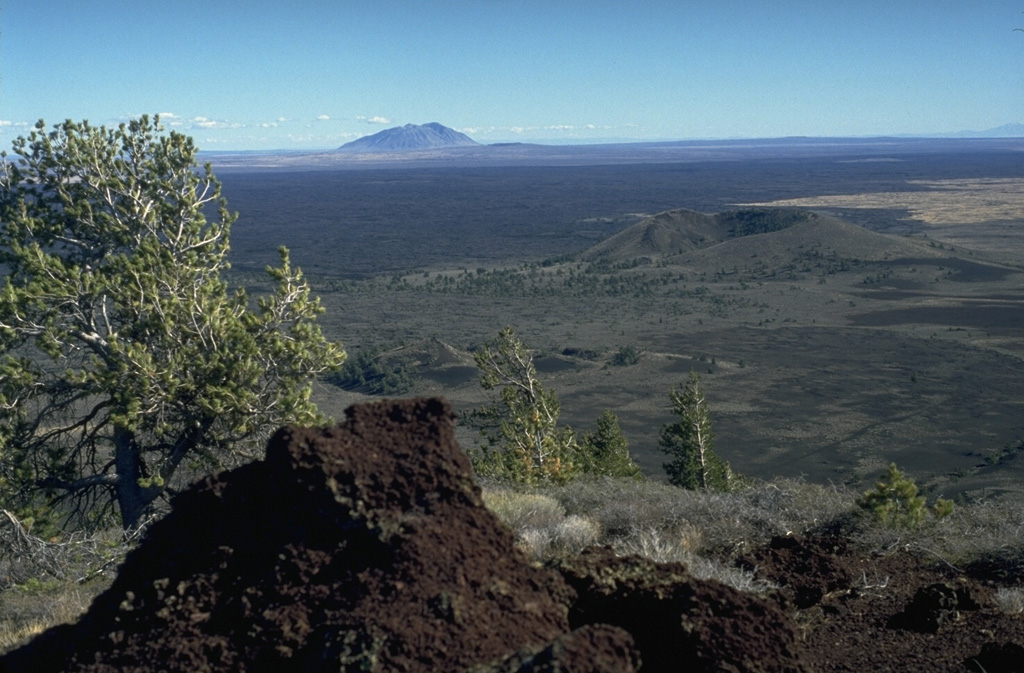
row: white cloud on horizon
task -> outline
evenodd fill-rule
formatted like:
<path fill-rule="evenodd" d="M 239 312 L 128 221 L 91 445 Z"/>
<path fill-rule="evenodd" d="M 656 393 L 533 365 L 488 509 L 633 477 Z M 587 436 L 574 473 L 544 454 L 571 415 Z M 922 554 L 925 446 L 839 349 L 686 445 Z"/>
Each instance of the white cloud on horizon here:
<path fill-rule="evenodd" d="M 186 127 L 191 130 L 202 129 L 232 129 L 245 128 L 246 124 L 213 119 L 203 116 L 198 116 L 187 118 L 172 112 L 158 112 L 161 124 L 167 127 L 176 128 Z"/>
<path fill-rule="evenodd" d="M 188 121 L 188 120 L 172 112 L 160 112 L 155 116 L 159 117 L 160 122 L 164 127 L 175 128 L 179 128 L 185 125 Z M 137 119 L 142 115 L 135 115 L 129 119 Z"/>
<path fill-rule="evenodd" d="M 283 124 L 291 120 L 288 117 L 280 116 L 275 119 L 271 121 L 260 122 L 254 125 L 260 128 L 277 128 Z"/>
<path fill-rule="evenodd" d="M 204 148 L 257 149 L 312 149 L 331 148 L 373 132 L 369 130 L 358 131 L 354 129 L 334 128 L 336 124 L 344 127 L 344 118 L 324 114 L 301 118 L 273 117 L 254 119 L 241 123 L 203 116 L 185 116 L 171 112 L 162 112 L 159 116 L 166 127 L 195 136 Z M 590 123 L 582 124 L 547 124 L 468 126 L 456 129 L 481 142 L 498 142 L 583 143 L 634 137 L 641 125 L 627 123 L 607 125 Z M 392 124 L 394 120 L 378 115 L 347 118 L 361 125 Z M 17 124 L 0 121 L 0 136 L 11 138 L 18 133 L 7 128 Z"/>
<path fill-rule="evenodd" d="M 197 129 L 197 128 L 206 129 L 230 129 L 245 128 L 246 124 L 211 119 L 203 116 L 198 116 L 188 120 L 190 128 Z"/>

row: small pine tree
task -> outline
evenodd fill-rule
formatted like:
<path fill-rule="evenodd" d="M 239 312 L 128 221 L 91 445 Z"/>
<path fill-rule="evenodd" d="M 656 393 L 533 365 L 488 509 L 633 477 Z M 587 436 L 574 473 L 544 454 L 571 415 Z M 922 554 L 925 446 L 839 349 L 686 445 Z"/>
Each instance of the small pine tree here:
<path fill-rule="evenodd" d="M 581 454 L 582 470 L 587 473 L 601 476 L 643 478 L 642 471 L 633 461 L 629 453 L 627 441 L 621 430 L 617 416 L 610 410 L 606 409 L 598 419 L 596 431 L 584 435 L 581 441 Z"/>
<path fill-rule="evenodd" d="M 925 497 L 918 495 L 918 488 L 914 480 L 899 470 L 895 463 L 890 463 L 885 477 L 876 483 L 875 489 L 863 493 L 856 501 L 859 507 L 869 513 L 879 524 L 896 528 L 915 528 L 923 522 L 929 511 Z M 939 498 L 930 510 L 935 518 L 943 518 L 953 512 L 953 501 Z"/>
<path fill-rule="evenodd" d="M 568 427 L 558 428 L 560 405 L 554 391 L 546 389 L 540 384 L 530 351 L 509 326 L 476 352 L 475 358 L 480 374 L 481 387 L 489 391 L 500 389 L 489 405 L 472 413 L 466 423 L 479 429 L 486 443 L 470 454 L 478 474 L 499 477 L 522 483 L 554 482 L 562 483 L 575 477 L 580 471 L 579 448 L 574 431 Z"/>
<path fill-rule="evenodd" d="M 729 490 L 733 487 L 735 478 L 729 465 L 714 452 L 710 411 L 704 393 L 699 375 L 691 370 L 688 383 L 672 387 L 670 397 L 673 412 L 679 417 L 676 422 L 666 425 L 662 430 L 659 448 L 673 458 L 662 466 L 668 475 L 670 483 L 687 489 Z"/>

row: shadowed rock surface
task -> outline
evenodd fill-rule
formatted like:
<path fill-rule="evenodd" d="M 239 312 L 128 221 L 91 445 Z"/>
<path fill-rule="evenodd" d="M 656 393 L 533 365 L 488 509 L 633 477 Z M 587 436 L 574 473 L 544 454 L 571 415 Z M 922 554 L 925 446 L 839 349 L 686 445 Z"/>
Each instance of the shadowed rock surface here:
<path fill-rule="evenodd" d="M 698 672 L 731 671 L 803 673 L 811 670 L 803 664 L 791 618 L 776 604 L 736 590 L 719 582 L 694 580 L 684 565 L 676 563 L 659 564 L 639 557 L 617 558 L 609 549 L 593 548 L 574 558 L 561 561 L 557 567 L 575 594 L 570 602 L 569 619 L 573 626 L 595 623 L 613 624 L 632 633 L 641 655 L 644 672 L 690 671 Z"/>
<path fill-rule="evenodd" d="M 782 587 L 799 609 L 807 608 L 820 603 L 825 595 L 831 592 L 849 589 L 853 581 L 846 541 L 841 538 L 790 536 L 775 536 L 766 548 L 756 550 L 739 559 L 739 564 L 747 569 L 757 571 L 766 579 Z"/>
<path fill-rule="evenodd" d="M 567 673 L 574 671 L 593 673 L 635 673 L 640 663 L 630 634 L 618 628 L 607 625 L 586 625 L 568 634 L 559 637 L 538 652 L 521 652 L 499 663 L 471 669 L 471 673 Z"/>

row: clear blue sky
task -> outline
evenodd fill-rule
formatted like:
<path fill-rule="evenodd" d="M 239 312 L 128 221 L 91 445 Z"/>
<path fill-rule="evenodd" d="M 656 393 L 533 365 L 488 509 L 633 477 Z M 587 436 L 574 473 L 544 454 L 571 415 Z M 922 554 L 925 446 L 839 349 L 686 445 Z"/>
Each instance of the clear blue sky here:
<path fill-rule="evenodd" d="M 68 118 L 110 125 L 144 113 L 162 113 L 165 124 L 194 136 L 202 150 L 331 148 L 390 126 L 436 121 L 462 131 L 481 142 L 515 141 L 576 142 L 743 137 L 870 135 L 980 130 L 1024 120 L 1024 31 L 1024 0 L 645 0 L 517 0 L 277 0 L 2 0 L 0 7 L 0 146 L 5 147 L 40 117 L 52 124 Z"/>

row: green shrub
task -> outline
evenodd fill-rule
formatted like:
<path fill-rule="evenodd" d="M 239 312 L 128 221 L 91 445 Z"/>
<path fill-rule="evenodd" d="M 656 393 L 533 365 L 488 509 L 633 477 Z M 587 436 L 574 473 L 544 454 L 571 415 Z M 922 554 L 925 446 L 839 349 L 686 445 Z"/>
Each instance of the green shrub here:
<path fill-rule="evenodd" d="M 480 431 L 482 443 L 468 451 L 477 475 L 502 479 L 521 484 L 563 483 L 574 478 L 580 473 L 579 448 L 575 433 L 571 428 L 559 425 L 560 406 L 556 392 L 546 388 L 540 383 L 531 351 L 517 336 L 511 326 L 506 328 L 474 352 L 474 356 L 480 375 L 481 388 L 490 392 L 490 403 L 463 416 L 463 423 Z"/>
<path fill-rule="evenodd" d="M 624 346 L 619 348 L 617 352 L 611 357 L 610 364 L 614 366 L 629 366 L 637 364 L 640 358 L 640 352 L 632 346 Z"/>
<path fill-rule="evenodd" d="M 584 475 L 642 478 L 642 472 L 629 455 L 627 442 L 620 429 L 617 418 L 609 409 L 597 420 L 597 431 L 586 434 L 579 442 L 573 428 L 559 425 L 560 405 L 555 391 L 544 387 L 540 382 L 531 351 L 508 326 L 474 353 L 482 389 L 492 391 L 490 403 L 463 416 L 463 422 L 481 433 L 482 443 L 467 450 L 477 476 L 492 477 L 514 483 L 532 485 L 565 483 Z"/>
<path fill-rule="evenodd" d="M 857 499 L 856 504 L 871 515 L 875 521 L 885 526 L 897 528 L 916 528 L 924 521 L 929 511 L 926 505 L 926 497 L 918 495 L 918 488 L 913 479 L 907 476 L 898 469 L 895 463 L 890 463 L 886 476 L 876 484 L 875 489 L 864 493 Z M 954 509 L 952 501 L 940 498 L 933 506 L 930 511 L 937 518 L 943 518 L 950 515 Z"/>
<path fill-rule="evenodd" d="M 361 351 L 353 357 L 348 358 L 339 370 L 325 374 L 325 381 L 346 390 L 351 390 L 373 395 L 390 396 L 399 396 L 408 393 L 416 382 L 417 374 L 414 366 L 408 362 L 389 362 L 382 358 L 382 350 L 378 347 L 371 347 Z"/>

